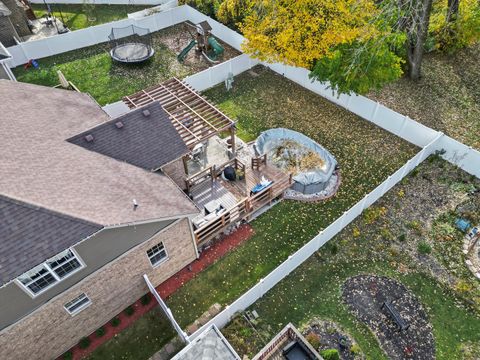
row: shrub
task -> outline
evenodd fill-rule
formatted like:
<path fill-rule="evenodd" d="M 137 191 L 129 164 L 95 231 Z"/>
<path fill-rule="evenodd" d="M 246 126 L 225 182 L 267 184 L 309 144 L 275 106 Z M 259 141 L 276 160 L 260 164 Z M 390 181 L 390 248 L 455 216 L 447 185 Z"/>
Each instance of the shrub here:
<path fill-rule="evenodd" d="M 397 194 L 399 198 L 403 198 L 405 195 L 405 191 L 402 189 L 400 189 L 397 193 Z"/>
<path fill-rule="evenodd" d="M 386 240 L 391 240 L 393 239 L 393 235 L 389 229 L 385 227 L 380 230 L 381 236 Z"/>
<path fill-rule="evenodd" d="M 318 349 L 320 345 L 320 336 L 313 332 L 309 332 L 305 338 L 311 344 L 313 348 Z"/>
<path fill-rule="evenodd" d="M 327 349 L 320 352 L 321 357 L 322 356 L 324 360 L 340 360 L 339 354 L 337 349 Z"/>
<path fill-rule="evenodd" d="M 105 331 L 106 332 L 104 327 L 103 326 L 99 328 L 98 328 L 95 333 L 96 333 L 97 338 L 98 337 L 101 337 L 105 335 Z"/>
<path fill-rule="evenodd" d="M 151 300 L 151 298 L 150 293 L 146 293 L 148 294 L 143 295 L 141 299 L 141 304 L 145 306 L 149 304 Z"/>
<path fill-rule="evenodd" d="M 410 222 L 406 225 L 411 229 L 414 230 L 417 234 L 421 235 L 422 231 L 421 224 L 419 221 L 415 220 L 414 220 Z"/>
<path fill-rule="evenodd" d="M 361 352 L 360 346 L 356 343 L 355 343 L 353 344 L 352 344 L 350 348 L 350 352 L 355 355 L 359 355 Z"/>
<path fill-rule="evenodd" d="M 406 235 L 407 234 L 403 233 L 399 235 L 398 238 L 399 241 L 404 242 L 406 239 Z"/>
<path fill-rule="evenodd" d="M 469 292 L 473 289 L 472 285 L 467 282 L 464 280 L 459 280 L 455 286 L 456 291 L 461 294 L 464 294 Z"/>
<path fill-rule="evenodd" d="M 64 353 L 62 357 L 63 359 L 64 360 L 72 360 L 73 358 L 73 353 L 70 351 L 68 351 Z"/>
<path fill-rule="evenodd" d="M 361 233 L 358 227 L 355 226 L 353 229 L 352 233 L 355 238 L 359 237 Z"/>
<path fill-rule="evenodd" d="M 426 242 L 424 241 L 420 241 L 417 247 L 419 253 L 424 255 L 429 254 L 431 253 L 432 249 L 430 245 Z"/>
<path fill-rule="evenodd" d="M 130 305 L 131 306 L 129 306 L 125 309 L 125 313 L 129 316 L 133 315 L 135 311 L 134 307 Z"/>
<path fill-rule="evenodd" d="M 377 207 L 371 206 L 373 207 L 370 207 L 364 211 L 364 219 L 366 224 L 371 224 L 377 220 L 379 218 L 383 216 L 387 213 L 387 209 L 384 207 Z"/>
<path fill-rule="evenodd" d="M 332 255 L 336 255 L 338 252 L 338 245 L 333 243 L 332 242 L 329 246 L 330 251 Z"/>
<path fill-rule="evenodd" d="M 121 322 L 120 318 L 116 317 L 114 317 L 111 322 L 111 325 L 115 327 L 119 326 Z"/>
<path fill-rule="evenodd" d="M 85 349 L 89 347 L 91 343 L 91 342 L 90 338 L 86 337 L 83 337 L 79 342 L 79 346 L 81 349 Z"/>
<path fill-rule="evenodd" d="M 415 168 L 409 173 L 410 177 L 416 177 L 418 173 L 419 170 L 417 169 L 419 168 Z"/>

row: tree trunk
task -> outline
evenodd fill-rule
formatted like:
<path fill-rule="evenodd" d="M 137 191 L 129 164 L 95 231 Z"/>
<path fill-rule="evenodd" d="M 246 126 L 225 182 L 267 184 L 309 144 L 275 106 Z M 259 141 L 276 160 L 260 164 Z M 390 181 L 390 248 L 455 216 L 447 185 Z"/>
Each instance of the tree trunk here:
<path fill-rule="evenodd" d="M 412 18 L 410 29 L 407 29 L 407 53 L 408 73 L 411 80 L 419 80 L 421 76 L 421 67 L 424 51 L 424 46 L 428 33 L 429 23 L 433 0 L 412 0 L 416 2 L 414 9 L 411 14 Z"/>
<path fill-rule="evenodd" d="M 459 10 L 459 6 L 460 0 L 448 0 L 448 7 L 446 21 L 449 22 L 454 22 L 456 19 L 458 15 Z"/>

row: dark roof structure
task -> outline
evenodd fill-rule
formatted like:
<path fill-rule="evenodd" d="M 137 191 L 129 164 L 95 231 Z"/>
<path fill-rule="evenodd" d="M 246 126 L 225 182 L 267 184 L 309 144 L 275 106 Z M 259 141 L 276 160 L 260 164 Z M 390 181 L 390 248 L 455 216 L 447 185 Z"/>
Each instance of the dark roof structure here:
<path fill-rule="evenodd" d="M 47 259 L 72 246 L 83 239 L 100 230 L 103 226 L 38 207 L 0 195 L 0 217 L 1 221 L 0 232 L 0 286 L 29 270 Z"/>
<path fill-rule="evenodd" d="M 131 109 L 142 107 L 153 102 L 159 102 L 170 117 L 171 122 L 187 146 L 191 149 L 196 145 L 221 132 L 228 130 L 234 126 L 234 121 L 227 116 L 198 93 L 187 84 L 175 78 L 171 78 L 163 83 L 148 89 L 143 90 L 134 94 L 123 98 L 124 103 Z"/>
<path fill-rule="evenodd" d="M 153 171 L 187 154 L 189 150 L 169 119 L 168 115 L 158 102 L 153 102 L 141 108 L 136 109 L 121 116 L 68 139 L 68 141 L 84 148 L 145 169 Z"/>

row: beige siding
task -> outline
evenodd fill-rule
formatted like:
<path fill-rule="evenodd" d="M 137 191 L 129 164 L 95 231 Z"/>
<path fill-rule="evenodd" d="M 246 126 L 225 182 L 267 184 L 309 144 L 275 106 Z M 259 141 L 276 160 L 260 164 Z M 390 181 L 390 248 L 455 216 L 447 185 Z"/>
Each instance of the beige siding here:
<path fill-rule="evenodd" d="M 82 337 L 91 333 L 109 320 L 148 291 L 143 279 L 143 274 L 147 274 L 154 285 L 158 285 L 195 259 L 196 257 L 189 226 L 188 219 L 183 219 L 153 237 L 102 268 L 63 293 L 54 298 L 34 312 L 0 333 L 0 359 L 51 359 L 61 354 L 77 343 Z M 62 306 L 82 293 L 86 293 L 92 301 L 91 305 L 72 318 Z M 162 240 L 168 253 L 168 260 L 153 269 L 145 252 Z"/>

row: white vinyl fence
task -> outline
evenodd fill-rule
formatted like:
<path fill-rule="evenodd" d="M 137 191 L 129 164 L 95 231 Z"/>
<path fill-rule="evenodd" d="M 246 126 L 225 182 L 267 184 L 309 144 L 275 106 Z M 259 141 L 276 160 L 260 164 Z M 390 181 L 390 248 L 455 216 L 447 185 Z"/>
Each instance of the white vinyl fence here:
<path fill-rule="evenodd" d="M 442 135 L 441 133 L 399 169 L 371 192 L 342 215 L 301 248 L 297 251 L 249 290 L 207 323 L 190 336 L 190 340 L 194 340 L 197 337 L 207 328 L 213 324 L 220 328 L 226 325 L 236 313 L 243 311 L 264 295 L 299 266 L 363 212 L 367 208 L 375 202 L 406 176 L 410 172 L 427 158 L 431 154 L 437 150 L 438 146 L 437 142 L 442 141 Z"/>

